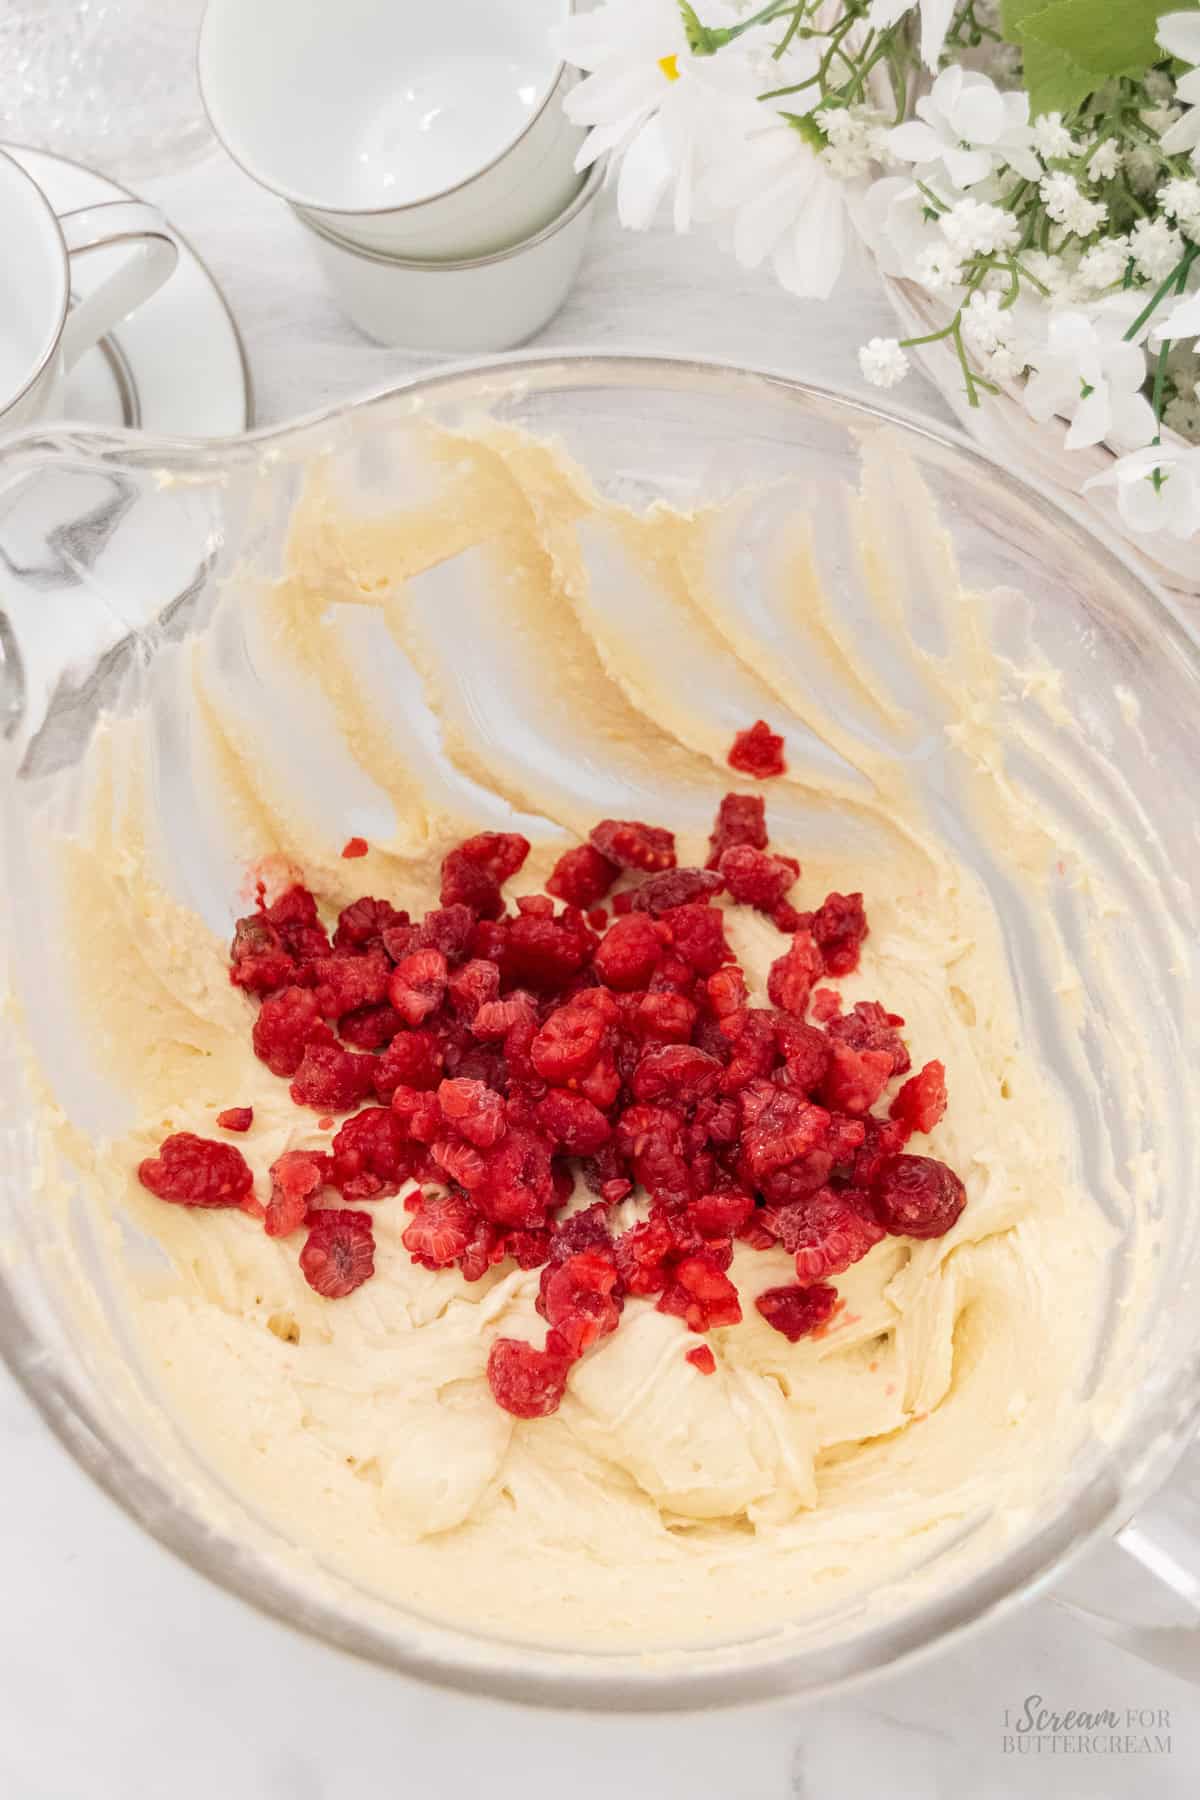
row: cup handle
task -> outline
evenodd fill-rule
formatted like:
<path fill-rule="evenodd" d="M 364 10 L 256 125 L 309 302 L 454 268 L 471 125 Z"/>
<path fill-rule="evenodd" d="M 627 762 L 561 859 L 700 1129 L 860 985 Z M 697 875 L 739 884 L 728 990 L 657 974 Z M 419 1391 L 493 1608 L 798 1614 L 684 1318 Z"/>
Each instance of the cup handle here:
<path fill-rule="evenodd" d="M 178 246 L 160 212 L 145 202 L 130 200 L 99 203 L 58 216 L 67 253 L 71 259 L 96 249 L 128 244 L 133 252 L 91 293 L 70 309 L 60 343 L 67 368 L 163 285 L 178 262 Z"/>
<path fill-rule="evenodd" d="M 1145 1503 L 1115 1537 L 1095 1548 L 1081 1565 L 1077 1582 L 1069 1575 L 1051 1590 L 1051 1598 L 1083 1624 L 1108 1641 L 1192 1684 L 1200 1687 L 1200 1444 L 1198 1440 L 1186 1451 L 1167 1486 Z M 1129 1577 L 1130 1558 L 1154 1583 L 1141 1583 L 1135 1600 Z M 1116 1600 L 1123 1587 L 1130 1596 L 1126 1603 Z"/>

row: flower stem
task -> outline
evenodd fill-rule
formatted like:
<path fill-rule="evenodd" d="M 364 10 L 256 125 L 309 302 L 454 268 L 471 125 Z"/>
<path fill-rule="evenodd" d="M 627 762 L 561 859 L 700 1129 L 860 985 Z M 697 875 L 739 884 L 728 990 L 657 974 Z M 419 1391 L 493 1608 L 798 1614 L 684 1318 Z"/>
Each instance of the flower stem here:
<path fill-rule="evenodd" d="M 1150 300 L 1123 335 L 1125 341 L 1132 341 L 1173 288 L 1177 287 L 1182 292 L 1187 274 L 1200 252 L 1200 245 L 1189 243 L 1180 260 L 1160 285 Z"/>

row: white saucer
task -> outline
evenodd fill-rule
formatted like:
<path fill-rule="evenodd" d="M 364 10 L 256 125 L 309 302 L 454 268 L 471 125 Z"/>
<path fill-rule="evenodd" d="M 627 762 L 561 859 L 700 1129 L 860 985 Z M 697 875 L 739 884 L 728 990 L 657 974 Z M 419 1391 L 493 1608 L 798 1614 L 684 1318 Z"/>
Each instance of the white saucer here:
<path fill-rule="evenodd" d="M 64 414 L 69 419 L 95 425 L 139 428 L 154 434 L 214 437 L 235 435 L 249 428 L 253 416 L 250 383 L 242 342 L 228 306 L 209 271 L 173 226 L 180 260 L 165 286 L 79 362 L 67 380 Z M 101 201 L 131 197 L 128 189 L 90 169 L 49 152 L 5 144 L 0 147 L 28 171 L 59 213 Z M 107 275 L 122 251 L 96 251 L 75 261 L 72 292 L 80 298 Z"/>

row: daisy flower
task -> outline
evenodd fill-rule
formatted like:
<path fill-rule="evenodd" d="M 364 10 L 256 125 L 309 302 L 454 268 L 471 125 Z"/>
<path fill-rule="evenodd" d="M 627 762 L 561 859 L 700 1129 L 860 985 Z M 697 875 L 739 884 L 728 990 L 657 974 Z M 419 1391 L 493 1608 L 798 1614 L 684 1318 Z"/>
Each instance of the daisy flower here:
<path fill-rule="evenodd" d="M 1169 154 L 1193 151 L 1200 143 L 1200 69 L 1194 65 L 1200 64 L 1200 12 L 1180 11 L 1159 16 L 1157 23 L 1157 42 L 1171 55 L 1192 66 L 1176 83 L 1175 98 L 1186 105 L 1183 115 L 1168 127 L 1161 139 L 1161 149 Z"/>
<path fill-rule="evenodd" d="M 955 188 L 966 189 L 986 179 L 1000 165 L 1006 164 L 1024 177 L 1036 180 L 1042 169 L 1034 150 L 1034 130 L 1029 124 L 1029 102 L 1027 94 L 1016 92 L 1001 93 L 987 75 L 952 65 L 938 76 L 929 94 L 916 100 L 916 117 L 888 132 L 888 147 L 901 160 L 936 169 L 940 165 Z"/>
<path fill-rule="evenodd" d="M 920 12 L 920 55 L 927 68 L 931 70 L 936 69 L 954 13 L 956 0 L 875 0 L 867 20 L 872 30 L 884 30 L 895 24 L 918 3 Z"/>
<path fill-rule="evenodd" d="M 1141 533 L 1166 532 L 1179 539 L 1191 538 L 1200 526 L 1200 448 L 1192 446 L 1171 447 L 1151 444 L 1118 459 L 1108 471 L 1084 483 L 1085 490 L 1109 486 L 1115 487 L 1120 517 L 1131 530 Z"/>
<path fill-rule="evenodd" d="M 1156 432 L 1154 410 L 1141 392 L 1146 374 L 1145 353 L 1139 345 L 1123 341 L 1125 313 L 1115 309 L 1111 313 L 1064 311 L 1051 315 L 1043 342 L 1025 349 L 1026 360 L 1032 369 L 1022 396 L 1028 413 L 1041 423 L 1058 414 L 1072 420 L 1065 442 L 1068 451 L 1113 439 L 1132 448 L 1146 445 Z"/>

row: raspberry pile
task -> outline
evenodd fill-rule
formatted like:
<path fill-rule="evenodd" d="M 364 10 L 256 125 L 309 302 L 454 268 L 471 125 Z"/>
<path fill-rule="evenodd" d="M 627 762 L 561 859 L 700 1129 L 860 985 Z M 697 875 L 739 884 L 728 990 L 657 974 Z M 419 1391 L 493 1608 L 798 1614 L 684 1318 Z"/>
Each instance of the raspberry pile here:
<path fill-rule="evenodd" d="M 626 1297 L 646 1298 L 698 1334 L 739 1323 L 743 1308 L 729 1275 L 735 1239 L 760 1250 L 779 1245 L 795 1260 L 796 1282 L 759 1295 L 758 1313 L 792 1342 L 825 1327 L 839 1303 L 832 1281 L 889 1233 L 921 1238 L 947 1233 L 965 1205 L 964 1185 L 948 1166 L 905 1149 L 946 1110 L 944 1067 L 935 1060 L 913 1075 L 898 1016 L 871 1000 L 847 1009 L 829 981 L 854 971 L 868 927 L 861 894 L 829 894 L 814 912 L 790 904 L 800 865 L 769 849 L 763 799 L 733 792 L 721 799 L 705 868 L 678 867 L 673 833 L 641 822 L 605 820 L 557 862 L 543 892 L 506 902 L 501 888 L 521 870 L 531 846 L 517 833 L 480 833 L 444 857 L 439 906 L 419 920 L 370 895 L 345 906 L 329 934 L 310 890 L 297 884 L 236 923 L 230 979 L 258 1004 L 251 1031 L 254 1053 L 327 1128 L 346 1113 L 327 1151 L 288 1150 L 271 1165 L 269 1197 L 256 1198 L 251 1169 L 235 1144 L 177 1132 L 139 1166 L 140 1181 L 161 1199 L 195 1207 L 242 1207 L 275 1238 L 305 1232 L 299 1263 L 310 1286 L 331 1299 L 351 1293 L 375 1272 L 371 1204 L 406 1191 L 403 1244 L 414 1263 L 476 1280 L 501 1263 L 542 1270 L 537 1307 L 547 1324 L 544 1346 L 501 1337 L 489 1353 L 488 1378 L 498 1404 L 525 1419 L 556 1409 L 573 1362 L 619 1327 Z M 754 1005 L 725 935 L 726 904 L 759 910 L 791 941 L 769 970 L 767 1007 Z M 630 1195 L 649 1202 L 636 1222 L 615 1230 L 614 1211 Z M 251 1128 L 252 1109 L 233 1106 L 217 1119 L 231 1133 Z M 684 1352 L 699 1372 L 715 1373 L 713 1352 L 704 1344 Z M 594 1201 L 564 1217 L 580 1176 Z M 872 1110 L 903 1076 L 885 1112 Z"/>

